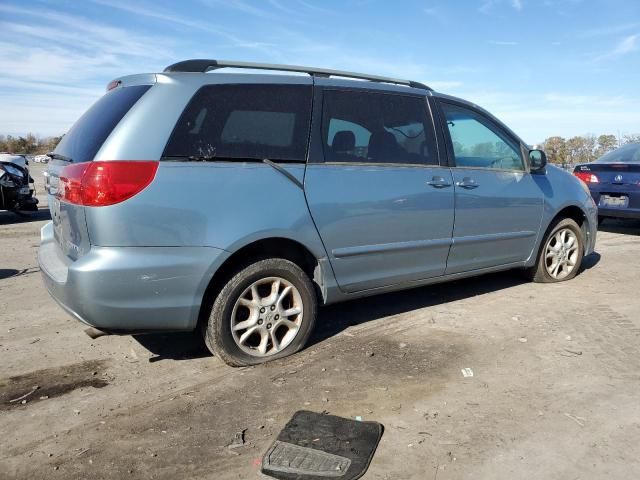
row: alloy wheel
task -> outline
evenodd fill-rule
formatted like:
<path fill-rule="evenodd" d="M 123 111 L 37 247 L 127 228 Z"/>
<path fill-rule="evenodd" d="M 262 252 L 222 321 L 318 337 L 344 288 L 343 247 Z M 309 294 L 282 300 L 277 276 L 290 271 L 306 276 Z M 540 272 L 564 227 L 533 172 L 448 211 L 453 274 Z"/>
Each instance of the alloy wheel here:
<path fill-rule="evenodd" d="M 266 357 L 276 354 L 284 349 L 293 341 L 301 327 L 303 319 L 303 302 L 299 291 L 292 283 L 283 278 L 277 277 L 268 277 L 256 281 L 244 290 L 236 301 L 232 311 L 231 320 L 231 329 L 234 341 L 241 350 L 250 355 L 260 357 Z"/>
<path fill-rule="evenodd" d="M 548 241 L 545 251 L 545 265 L 547 273 L 556 280 L 560 280 L 568 276 L 574 269 L 578 261 L 579 249 L 579 241 L 574 231 L 568 228 L 562 228 L 555 233 Z"/>

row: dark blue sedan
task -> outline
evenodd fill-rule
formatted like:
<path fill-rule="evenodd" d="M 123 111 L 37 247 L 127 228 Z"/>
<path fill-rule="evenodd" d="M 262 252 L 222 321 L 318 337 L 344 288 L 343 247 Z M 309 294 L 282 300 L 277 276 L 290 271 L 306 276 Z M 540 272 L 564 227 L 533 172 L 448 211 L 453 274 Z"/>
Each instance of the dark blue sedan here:
<path fill-rule="evenodd" d="M 598 208 L 599 222 L 606 218 L 623 218 L 640 219 L 640 143 L 631 143 L 623 146 L 606 154 L 592 163 L 577 165 L 574 170 L 574 175 L 586 183 Z"/>

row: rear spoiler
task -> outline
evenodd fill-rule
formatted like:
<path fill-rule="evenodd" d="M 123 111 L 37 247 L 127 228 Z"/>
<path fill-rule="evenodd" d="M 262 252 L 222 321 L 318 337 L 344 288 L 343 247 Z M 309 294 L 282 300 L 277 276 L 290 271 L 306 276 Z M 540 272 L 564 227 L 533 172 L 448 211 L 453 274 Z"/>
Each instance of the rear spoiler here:
<path fill-rule="evenodd" d="M 152 85 L 157 83 L 157 74 L 148 73 L 146 74 L 140 74 L 130 75 L 114 79 L 107 84 L 106 89 L 107 92 L 116 88 L 137 85 Z"/>

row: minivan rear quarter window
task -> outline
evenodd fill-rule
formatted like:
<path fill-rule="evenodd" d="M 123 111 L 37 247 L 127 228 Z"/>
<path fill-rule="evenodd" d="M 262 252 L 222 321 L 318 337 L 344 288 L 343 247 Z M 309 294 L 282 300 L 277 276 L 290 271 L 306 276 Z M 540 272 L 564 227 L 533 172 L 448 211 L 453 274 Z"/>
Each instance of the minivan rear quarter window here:
<path fill-rule="evenodd" d="M 147 85 L 135 85 L 137 86 L 122 87 L 109 91 L 102 97 L 78 120 L 61 140 L 55 150 L 56 153 L 69 158 L 75 163 L 93 160 L 96 154 L 108 136 L 124 116 L 151 86 Z"/>
<path fill-rule="evenodd" d="M 305 161 L 309 135 L 312 89 L 311 85 L 269 85 L 243 84 L 239 85 L 210 85 L 203 87 L 195 94 L 178 121 L 163 154 L 164 159 L 207 156 L 219 158 L 257 160 L 266 159 L 288 161 Z"/>

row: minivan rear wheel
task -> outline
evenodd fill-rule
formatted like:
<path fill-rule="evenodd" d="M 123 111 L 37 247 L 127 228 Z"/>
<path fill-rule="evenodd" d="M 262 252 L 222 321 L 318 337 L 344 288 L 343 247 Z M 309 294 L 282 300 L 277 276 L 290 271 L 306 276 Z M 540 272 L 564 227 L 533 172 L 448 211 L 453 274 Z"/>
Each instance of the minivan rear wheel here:
<path fill-rule="evenodd" d="M 527 270 L 530 279 L 539 283 L 552 283 L 569 280 L 575 277 L 580 269 L 584 253 L 584 243 L 582 230 L 574 220 L 569 218 L 564 218 L 554 223 L 548 230 L 538 255 L 537 264 Z"/>
<path fill-rule="evenodd" d="M 205 342 L 210 350 L 231 366 L 243 366 L 259 364 L 297 352 L 305 345 L 314 327 L 317 307 L 317 301 L 314 288 L 309 278 L 301 268 L 289 260 L 278 258 L 270 258 L 257 261 L 243 268 L 234 275 L 222 289 L 213 304 L 207 324 L 204 330 Z"/>

